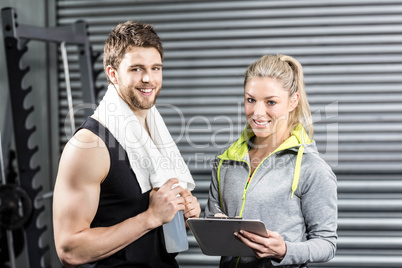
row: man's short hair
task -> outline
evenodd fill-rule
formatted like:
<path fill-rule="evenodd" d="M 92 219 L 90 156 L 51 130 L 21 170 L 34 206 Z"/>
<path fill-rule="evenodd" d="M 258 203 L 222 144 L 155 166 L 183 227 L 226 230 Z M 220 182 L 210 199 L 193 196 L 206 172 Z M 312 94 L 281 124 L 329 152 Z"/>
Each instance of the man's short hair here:
<path fill-rule="evenodd" d="M 142 23 L 134 21 L 127 21 L 119 24 L 110 32 L 109 36 L 105 42 L 103 58 L 103 62 L 105 71 L 107 66 L 111 66 L 117 70 L 128 48 L 133 47 L 152 47 L 156 49 L 159 53 L 163 61 L 164 53 L 162 43 L 160 39 L 154 29 L 152 25 Z M 106 76 L 110 84 L 111 82 L 107 76 Z"/>

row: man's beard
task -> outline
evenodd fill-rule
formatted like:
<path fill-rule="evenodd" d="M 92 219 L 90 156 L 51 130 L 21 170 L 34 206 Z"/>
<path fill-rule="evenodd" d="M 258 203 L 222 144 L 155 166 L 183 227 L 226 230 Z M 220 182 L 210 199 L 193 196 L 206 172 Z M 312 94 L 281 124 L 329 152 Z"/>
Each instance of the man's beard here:
<path fill-rule="evenodd" d="M 123 93 L 123 100 L 133 109 L 149 110 L 155 103 L 160 91 L 155 86 L 151 86 L 156 89 L 154 91 L 155 97 L 153 101 L 154 102 L 145 101 L 147 102 L 142 101 L 136 97 L 135 93 L 134 92 L 138 90 L 134 87 L 128 87 L 120 85 L 120 92 Z M 147 85 L 147 87 L 151 87 L 149 86 Z"/>

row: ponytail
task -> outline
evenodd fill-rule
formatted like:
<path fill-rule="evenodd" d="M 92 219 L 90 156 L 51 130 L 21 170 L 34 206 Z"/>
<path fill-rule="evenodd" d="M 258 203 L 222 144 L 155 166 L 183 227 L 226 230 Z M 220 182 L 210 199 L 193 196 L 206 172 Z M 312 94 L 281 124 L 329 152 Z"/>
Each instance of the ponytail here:
<path fill-rule="evenodd" d="M 278 55 L 279 59 L 284 62 L 288 63 L 293 73 L 293 80 L 291 85 L 289 88 L 289 97 L 296 93 L 299 93 L 299 102 L 296 108 L 290 113 L 289 117 L 289 127 L 291 131 L 300 123 L 304 126 L 311 139 L 314 134 L 312 119 L 311 115 L 310 106 L 307 99 L 304 82 L 304 78 L 302 65 L 298 61 L 292 57 L 285 55 Z"/>

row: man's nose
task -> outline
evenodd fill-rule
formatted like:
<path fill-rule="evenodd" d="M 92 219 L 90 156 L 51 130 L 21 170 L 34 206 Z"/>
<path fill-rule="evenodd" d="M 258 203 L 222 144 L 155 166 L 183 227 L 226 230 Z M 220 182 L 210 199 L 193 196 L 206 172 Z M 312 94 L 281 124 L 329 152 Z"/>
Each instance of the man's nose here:
<path fill-rule="evenodd" d="M 148 83 L 149 82 L 150 82 L 152 78 L 150 72 L 145 70 L 144 69 L 142 76 L 142 82 Z"/>

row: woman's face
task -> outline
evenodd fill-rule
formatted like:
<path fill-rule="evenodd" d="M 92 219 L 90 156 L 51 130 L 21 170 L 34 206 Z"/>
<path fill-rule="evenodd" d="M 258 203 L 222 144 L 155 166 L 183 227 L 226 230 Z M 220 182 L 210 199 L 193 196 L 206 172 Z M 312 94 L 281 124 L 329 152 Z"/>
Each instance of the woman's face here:
<path fill-rule="evenodd" d="M 297 92 L 289 98 L 289 93 L 283 88 L 281 83 L 274 79 L 266 77 L 265 78 L 257 77 L 248 80 L 245 85 L 245 99 L 244 104 L 247 121 L 253 131 L 257 137 L 265 139 L 275 139 L 273 141 L 278 141 L 286 137 L 289 117 L 290 112 L 294 110 L 297 105 L 299 97 Z"/>

